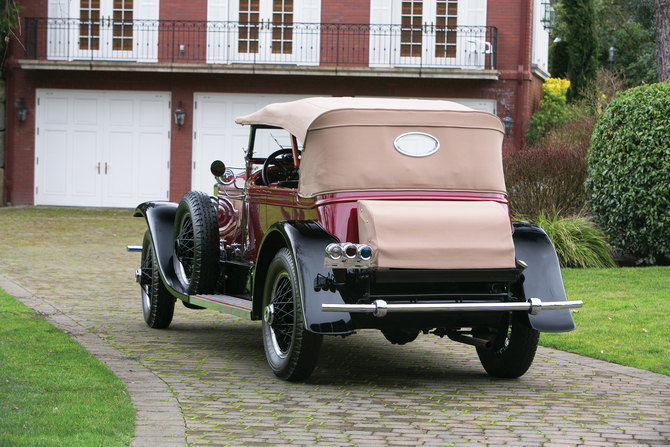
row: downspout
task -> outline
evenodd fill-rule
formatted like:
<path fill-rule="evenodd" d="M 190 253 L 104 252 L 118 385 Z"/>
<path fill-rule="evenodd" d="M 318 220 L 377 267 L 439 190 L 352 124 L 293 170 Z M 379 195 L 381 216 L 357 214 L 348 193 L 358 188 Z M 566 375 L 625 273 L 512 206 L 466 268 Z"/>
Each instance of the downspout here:
<path fill-rule="evenodd" d="M 16 63 L 13 53 L 13 41 L 8 44 L 9 49 L 8 52 L 9 55 L 6 64 L 7 71 L 6 90 L 5 115 L 6 119 L 5 134 L 4 186 L 6 203 L 12 203 L 13 195 L 13 169 L 15 145 L 14 130 L 16 118 L 15 107 L 15 93 L 14 70 Z M 0 206 L 5 205 L 1 202 Z"/>
<path fill-rule="evenodd" d="M 523 138 L 522 128 L 523 130 L 523 118 L 524 96 L 525 92 L 524 85 L 525 58 L 527 27 L 527 16 L 528 0 L 521 0 L 520 5 L 520 27 L 519 46 L 518 61 L 517 84 L 516 124 L 516 146 L 519 150 L 522 146 Z"/>

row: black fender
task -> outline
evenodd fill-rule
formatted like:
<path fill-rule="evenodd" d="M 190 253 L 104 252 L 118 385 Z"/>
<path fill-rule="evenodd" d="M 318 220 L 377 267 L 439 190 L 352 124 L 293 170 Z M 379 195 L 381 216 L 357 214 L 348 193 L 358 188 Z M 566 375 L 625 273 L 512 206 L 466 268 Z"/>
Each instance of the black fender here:
<path fill-rule="evenodd" d="M 267 268 L 277 251 L 282 247 L 287 247 L 291 251 L 296 267 L 305 326 L 309 331 L 320 334 L 339 335 L 351 334 L 355 331 L 349 312 L 322 312 L 320 304 L 344 304 L 345 302 L 338 291 L 315 290 L 315 280 L 319 274 L 325 276 L 332 275 L 332 269 L 324 267 L 325 248 L 328 244 L 339 241 L 316 223 L 312 221 L 282 221 L 274 223 L 266 234 L 260 247 L 253 282 L 254 315 L 259 319 L 262 312 L 262 296 L 266 279 Z"/>
<path fill-rule="evenodd" d="M 553 245 L 549 237 L 539 226 L 526 222 L 514 222 L 514 230 L 513 237 L 516 259 L 525 262 L 529 267 L 523 272 L 521 286 L 524 299 L 538 298 L 545 302 L 557 302 L 568 301 L 564 286 L 559 262 Z M 541 311 L 538 315 L 529 315 L 529 321 L 532 328 L 542 332 L 565 332 L 575 330 L 575 325 L 569 309 Z"/>
<path fill-rule="evenodd" d="M 171 202 L 145 202 L 137 206 L 133 217 L 144 217 L 148 226 L 153 242 L 159 267 L 160 275 L 168 288 L 172 294 L 183 299 L 183 295 L 175 292 L 175 285 L 180 283 L 178 283 L 171 258 L 173 254 L 174 221 L 178 204 Z"/>

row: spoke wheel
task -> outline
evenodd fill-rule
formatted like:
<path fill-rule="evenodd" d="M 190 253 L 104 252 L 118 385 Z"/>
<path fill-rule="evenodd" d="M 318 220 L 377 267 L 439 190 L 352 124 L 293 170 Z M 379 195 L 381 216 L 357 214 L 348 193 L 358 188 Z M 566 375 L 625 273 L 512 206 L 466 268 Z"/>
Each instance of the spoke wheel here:
<path fill-rule="evenodd" d="M 278 377 L 290 381 L 299 381 L 307 379 L 314 370 L 322 342 L 324 336 L 307 331 L 304 326 L 298 283 L 292 255 L 288 249 L 283 248 L 276 255 L 269 267 L 263 298 L 263 321 L 262 326 L 264 347 L 269 366 Z"/>
<path fill-rule="evenodd" d="M 495 345 L 500 347 L 499 349 L 489 350 L 482 348 L 477 348 L 477 353 L 482 365 L 488 374 L 494 377 L 505 378 L 517 378 L 526 373 L 532 364 L 535 356 L 539 340 L 539 332 L 526 325 L 512 312 L 509 318 L 509 324 L 507 330 L 499 335 L 504 336 L 504 340 L 496 341 Z"/>
<path fill-rule="evenodd" d="M 183 292 L 190 295 L 198 293 L 202 294 L 213 293 L 215 288 L 218 274 L 219 256 L 219 247 L 218 226 L 216 210 L 208 195 L 199 191 L 192 191 L 184 195 L 177 209 L 175 220 L 173 266 Z"/>
<path fill-rule="evenodd" d="M 160 277 L 159 267 L 156 261 L 152 239 L 148 229 L 144 237 L 142 249 L 140 284 L 141 288 L 141 300 L 144 319 L 148 326 L 152 328 L 159 329 L 167 328 L 170 324 L 172 320 L 174 311 L 175 301 L 174 297 L 168 292 Z"/>

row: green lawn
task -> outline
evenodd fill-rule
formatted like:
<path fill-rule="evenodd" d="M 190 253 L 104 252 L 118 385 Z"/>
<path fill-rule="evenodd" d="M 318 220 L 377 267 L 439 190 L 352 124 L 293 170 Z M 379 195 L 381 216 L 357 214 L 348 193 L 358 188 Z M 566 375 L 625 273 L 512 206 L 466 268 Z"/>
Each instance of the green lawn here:
<path fill-rule="evenodd" d="M 584 307 L 573 315 L 577 328 L 575 332 L 558 334 L 542 334 L 540 340 L 542 345 L 645 370 L 670 375 L 670 267 L 642 267 L 638 268 L 597 269 L 563 269 L 563 277 L 569 300 L 584 300 Z"/>
<path fill-rule="evenodd" d="M 125 386 L 109 369 L 73 340 L 17 300 L 0 290 L 0 446 L 14 447 L 27 446 L 99 447 L 128 446 L 133 437 L 135 417 L 133 407 Z"/>

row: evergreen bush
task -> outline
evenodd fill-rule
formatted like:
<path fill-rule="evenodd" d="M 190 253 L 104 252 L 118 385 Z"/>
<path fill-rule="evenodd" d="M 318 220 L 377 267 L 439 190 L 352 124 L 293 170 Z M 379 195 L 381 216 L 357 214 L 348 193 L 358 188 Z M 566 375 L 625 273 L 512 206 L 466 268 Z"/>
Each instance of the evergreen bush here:
<path fill-rule="evenodd" d="M 585 185 L 594 219 L 608 235 L 613 246 L 636 257 L 640 263 L 668 262 L 670 256 L 670 81 L 635 88 L 619 94 L 607 107 L 600 117 L 594 131 L 587 157 L 588 175 Z"/>

